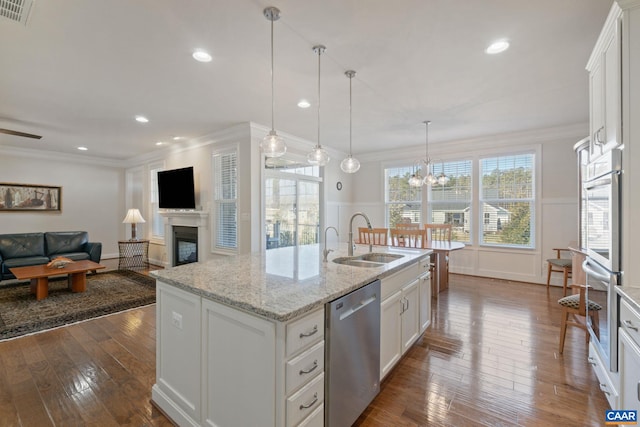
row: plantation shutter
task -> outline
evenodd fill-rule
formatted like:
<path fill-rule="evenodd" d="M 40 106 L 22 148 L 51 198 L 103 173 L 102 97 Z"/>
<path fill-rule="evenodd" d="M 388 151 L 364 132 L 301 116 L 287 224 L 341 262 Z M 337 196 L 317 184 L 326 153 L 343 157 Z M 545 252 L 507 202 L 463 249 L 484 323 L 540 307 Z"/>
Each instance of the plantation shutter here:
<path fill-rule="evenodd" d="M 215 234 L 214 238 L 216 248 L 228 250 L 233 250 L 237 249 L 237 151 L 214 155 L 213 159 L 214 181 L 215 225 Z"/>

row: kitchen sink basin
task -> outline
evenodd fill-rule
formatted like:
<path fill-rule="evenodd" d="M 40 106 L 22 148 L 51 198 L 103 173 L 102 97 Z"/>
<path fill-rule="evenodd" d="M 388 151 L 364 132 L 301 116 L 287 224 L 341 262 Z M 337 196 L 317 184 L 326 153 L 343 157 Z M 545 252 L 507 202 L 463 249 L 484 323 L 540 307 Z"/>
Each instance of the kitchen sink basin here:
<path fill-rule="evenodd" d="M 364 261 L 366 260 L 357 259 L 350 257 L 346 257 L 348 258 L 342 257 L 344 258 L 337 258 L 332 261 L 335 263 L 357 267 L 372 268 L 384 266 L 384 263 L 380 262 Z"/>
<path fill-rule="evenodd" d="M 341 257 L 333 260 L 334 263 L 358 267 L 371 268 L 380 267 L 387 263 L 391 262 L 403 257 L 403 255 L 382 253 L 367 253 L 362 255 L 350 257 Z"/>
<path fill-rule="evenodd" d="M 403 255 L 396 254 L 380 253 L 369 253 L 355 257 L 357 259 L 361 259 L 367 261 L 377 262 L 382 263 L 388 263 L 396 260 L 403 257 Z"/>

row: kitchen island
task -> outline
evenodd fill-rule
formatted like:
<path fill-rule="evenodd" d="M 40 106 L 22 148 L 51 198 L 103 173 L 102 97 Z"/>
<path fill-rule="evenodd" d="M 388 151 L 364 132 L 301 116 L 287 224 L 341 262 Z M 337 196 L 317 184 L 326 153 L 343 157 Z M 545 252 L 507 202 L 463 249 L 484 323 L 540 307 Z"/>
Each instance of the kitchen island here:
<path fill-rule="evenodd" d="M 415 282 L 428 268 L 428 257 L 432 251 L 377 247 L 374 252 L 397 254 L 403 257 L 373 268 L 358 267 L 334 263 L 332 259 L 343 257 L 348 253 L 344 243 L 326 263 L 322 261 L 320 245 L 273 249 L 266 252 L 229 257 L 202 263 L 190 264 L 150 273 L 157 279 L 157 319 L 156 382 L 152 390 L 152 401 L 178 425 L 265 425 L 270 426 L 323 425 L 324 379 L 324 304 L 378 279 L 383 279 L 383 298 L 385 280 L 393 278 L 393 283 Z M 424 292 L 421 304 L 412 305 L 415 318 L 419 318 L 418 307 L 430 306 L 430 292 Z M 367 246 L 359 246 L 355 255 L 367 253 Z M 402 298 L 402 312 L 409 308 L 409 301 Z"/>

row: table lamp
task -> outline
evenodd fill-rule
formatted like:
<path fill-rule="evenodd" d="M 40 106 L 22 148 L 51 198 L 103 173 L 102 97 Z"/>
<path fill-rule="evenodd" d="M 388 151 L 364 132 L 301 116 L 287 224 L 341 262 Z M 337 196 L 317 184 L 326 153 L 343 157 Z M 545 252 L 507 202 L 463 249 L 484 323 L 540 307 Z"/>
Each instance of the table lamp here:
<path fill-rule="evenodd" d="M 139 210 L 135 208 L 132 209 L 129 209 L 123 221 L 125 223 L 131 224 L 131 240 L 137 240 L 136 233 L 136 223 L 144 223 L 146 222 L 142 216 Z"/>

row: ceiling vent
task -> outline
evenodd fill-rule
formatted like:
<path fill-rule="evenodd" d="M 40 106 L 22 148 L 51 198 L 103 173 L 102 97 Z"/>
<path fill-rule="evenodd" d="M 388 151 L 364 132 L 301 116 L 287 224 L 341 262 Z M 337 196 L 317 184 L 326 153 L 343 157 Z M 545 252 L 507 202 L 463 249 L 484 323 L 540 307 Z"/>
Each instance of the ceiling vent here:
<path fill-rule="evenodd" d="M 0 16 L 22 24 L 26 25 L 31 11 L 34 0 L 0 0 Z"/>

